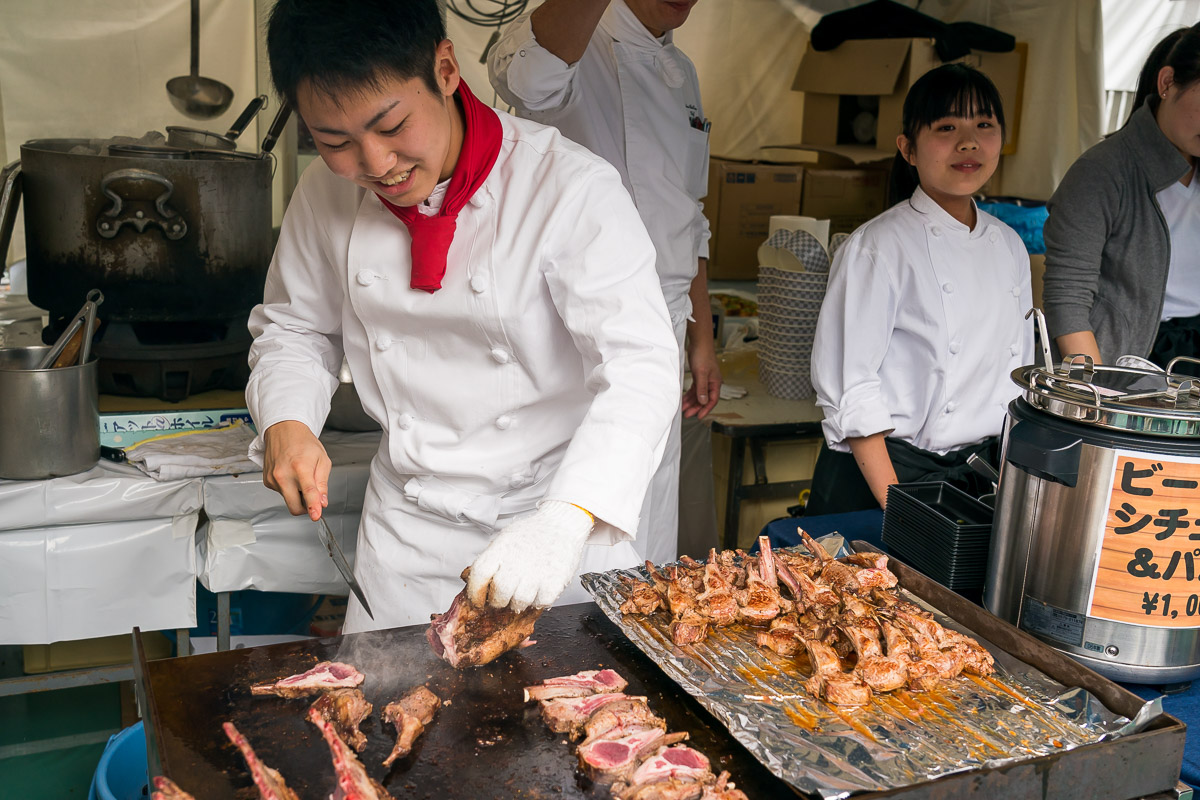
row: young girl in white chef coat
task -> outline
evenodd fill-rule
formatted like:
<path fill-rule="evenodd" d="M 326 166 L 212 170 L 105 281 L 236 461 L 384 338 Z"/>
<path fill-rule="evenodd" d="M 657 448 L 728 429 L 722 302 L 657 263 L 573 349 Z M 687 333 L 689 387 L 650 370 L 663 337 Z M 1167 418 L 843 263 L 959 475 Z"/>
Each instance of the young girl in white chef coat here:
<path fill-rule="evenodd" d="M 897 139 L 898 153 L 892 179 L 894 206 L 858 229 L 836 253 L 818 323 L 812 360 L 812 379 L 824 418 L 825 443 L 817 461 L 807 515 L 838 513 L 885 506 L 888 485 L 900 482 L 947 480 L 978 495 L 986 489 L 965 461 L 974 452 L 993 463 L 1007 405 L 1019 392 L 1009 376 L 1014 368 L 1032 362 L 1032 327 L 1023 320 L 1032 303 L 1028 254 L 1019 236 L 1003 222 L 978 208 L 972 198 L 995 172 L 1005 137 L 1003 111 L 997 89 L 983 73 L 962 64 L 947 64 L 925 73 L 910 89 L 903 108 L 903 132 Z"/>

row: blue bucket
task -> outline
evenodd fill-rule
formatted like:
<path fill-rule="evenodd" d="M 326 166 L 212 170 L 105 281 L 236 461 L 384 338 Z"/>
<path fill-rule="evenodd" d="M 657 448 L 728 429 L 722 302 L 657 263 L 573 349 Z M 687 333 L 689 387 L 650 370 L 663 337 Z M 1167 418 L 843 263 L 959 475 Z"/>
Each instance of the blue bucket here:
<path fill-rule="evenodd" d="M 146 788 L 148 784 L 146 743 L 143 722 L 139 722 L 111 737 L 101 757 L 89 791 L 88 800 L 143 800 L 148 795 Z"/>

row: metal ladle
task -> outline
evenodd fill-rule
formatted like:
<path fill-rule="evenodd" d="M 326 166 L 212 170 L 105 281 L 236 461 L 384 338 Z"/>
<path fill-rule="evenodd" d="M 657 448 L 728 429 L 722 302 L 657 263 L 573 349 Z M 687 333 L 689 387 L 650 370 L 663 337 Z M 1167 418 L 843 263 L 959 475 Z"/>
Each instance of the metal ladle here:
<path fill-rule="evenodd" d="M 209 119 L 219 116 L 227 110 L 233 99 L 233 90 L 222 82 L 199 76 L 199 29 L 200 23 L 199 0 L 191 0 L 191 31 L 190 35 L 191 51 L 190 74 L 173 78 L 168 81 L 166 87 L 174 106 L 185 115 L 199 119 Z"/>

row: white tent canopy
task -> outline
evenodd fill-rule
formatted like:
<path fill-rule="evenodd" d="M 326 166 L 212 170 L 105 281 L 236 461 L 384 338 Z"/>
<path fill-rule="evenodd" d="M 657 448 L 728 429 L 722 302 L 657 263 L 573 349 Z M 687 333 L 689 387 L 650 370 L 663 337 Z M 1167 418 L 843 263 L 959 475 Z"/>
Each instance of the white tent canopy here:
<path fill-rule="evenodd" d="M 0 148 L 8 162 L 17 159 L 22 141 L 46 137 L 136 135 L 171 124 L 198 125 L 173 109 L 164 87 L 168 78 L 188 72 L 188 0 L 5 0 L 0 28 Z M 1049 196 L 1072 161 L 1099 138 L 1102 107 L 1101 0 L 924 0 L 919 11 L 947 21 L 968 20 L 996 27 L 1029 44 L 1018 153 L 1006 159 L 1000 187 L 1002 193 L 1043 199 Z M 724 157 L 753 158 L 761 146 L 797 140 L 804 96 L 789 89 L 812 26 L 821 14 L 857 4 L 846 0 L 702 0 L 676 39 L 698 67 L 707 115 L 712 121 L 712 153 Z M 227 83 L 237 94 L 232 108 L 220 118 L 198 126 L 222 132 L 266 80 L 257 21 L 270 8 L 270 0 L 202 0 L 200 73 Z M 493 29 L 475 26 L 450 13 L 447 23 L 467 81 L 485 98 L 490 96 L 481 56 Z M 273 113 L 272 107 L 245 136 L 259 140 Z M 1156 0 L 1160 6 L 1194 7 L 1200 0 Z M 24 253 L 18 224 L 12 258 Z M 1124 5 L 1142 8 L 1151 0 L 1128 0 Z"/>

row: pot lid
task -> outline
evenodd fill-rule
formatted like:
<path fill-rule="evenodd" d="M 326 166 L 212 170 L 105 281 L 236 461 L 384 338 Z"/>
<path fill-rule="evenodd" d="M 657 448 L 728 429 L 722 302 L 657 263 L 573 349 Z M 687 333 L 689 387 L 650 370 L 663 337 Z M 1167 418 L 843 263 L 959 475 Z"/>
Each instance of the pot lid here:
<path fill-rule="evenodd" d="M 1200 379 L 1176 373 L 1177 366 L 1185 362 L 1200 364 L 1200 360 L 1182 357 L 1171 361 L 1166 371 L 1140 367 L 1094 364 L 1090 357 L 1077 355 L 1065 359 L 1057 366 L 1024 366 L 1013 371 L 1011 378 L 1022 390 L 1026 401 L 1034 407 L 1064 419 L 1114 430 L 1170 437 L 1200 437 Z"/>

